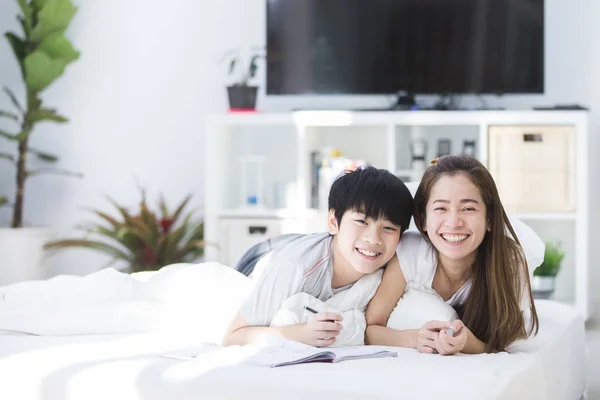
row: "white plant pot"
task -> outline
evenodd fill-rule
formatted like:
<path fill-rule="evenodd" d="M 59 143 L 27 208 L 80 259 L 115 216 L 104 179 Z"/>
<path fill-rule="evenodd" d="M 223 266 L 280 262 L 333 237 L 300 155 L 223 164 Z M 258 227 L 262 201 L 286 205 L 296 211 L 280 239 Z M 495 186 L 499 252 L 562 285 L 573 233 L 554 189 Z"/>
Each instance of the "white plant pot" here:
<path fill-rule="evenodd" d="M 0 228 L 0 286 L 6 285 L 21 281 L 45 279 L 47 275 L 42 267 L 44 255 L 43 245 L 51 239 L 51 230 L 48 228 Z"/>
<path fill-rule="evenodd" d="M 533 276 L 531 283 L 532 290 L 534 298 L 543 299 L 547 299 L 551 298 L 555 290 L 555 286 L 556 278 L 553 276 Z"/>

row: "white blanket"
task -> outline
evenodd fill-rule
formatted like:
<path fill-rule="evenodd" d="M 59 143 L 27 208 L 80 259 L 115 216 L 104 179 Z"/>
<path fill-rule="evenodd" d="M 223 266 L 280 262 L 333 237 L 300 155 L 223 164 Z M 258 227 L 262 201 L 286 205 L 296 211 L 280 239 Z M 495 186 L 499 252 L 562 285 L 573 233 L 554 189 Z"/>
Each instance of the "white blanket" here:
<path fill-rule="evenodd" d="M 22 332 L 39 335 L 69 335 L 80 334 L 131 333 L 157 331 L 183 331 L 195 336 L 201 341 L 219 343 L 227 326 L 251 287 L 251 280 L 239 272 L 220 264 L 212 262 L 199 264 L 176 264 L 164 267 L 158 272 L 128 275 L 112 269 L 106 269 L 84 277 L 70 276 L 59 276 L 46 281 L 23 282 L 0 288 L 0 330 Z"/>
<path fill-rule="evenodd" d="M 381 269 L 374 273 L 366 276 L 357 281 L 350 289 L 339 292 L 324 302 L 306 293 L 298 293 L 285 300 L 272 321 L 270 326 L 284 326 L 305 323 L 314 315 L 304 309 L 305 305 L 319 311 L 330 311 L 340 314 L 343 318 L 342 323 L 343 327 L 336 341 L 334 346 L 359 345 L 364 345 L 364 335 L 366 327 L 365 311 L 370 300 L 374 296 L 382 278 L 383 270 Z"/>

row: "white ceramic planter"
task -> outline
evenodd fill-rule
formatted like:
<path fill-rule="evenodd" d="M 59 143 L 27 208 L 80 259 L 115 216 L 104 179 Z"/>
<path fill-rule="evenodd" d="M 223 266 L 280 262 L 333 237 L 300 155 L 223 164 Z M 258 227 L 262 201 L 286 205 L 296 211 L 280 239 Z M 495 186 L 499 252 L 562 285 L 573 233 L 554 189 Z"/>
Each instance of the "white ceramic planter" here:
<path fill-rule="evenodd" d="M 555 290 L 555 284 L 556 278 L 552 276 L 533 276 L 531 283 L 532 290 L 534 298 L 543 299 L 547 299 L 551 298 Z"/>
<path fill-rule="evenodd" d="M 22 281 L 44 279 L 48 276 L 42 267 L 44 252 L 43 247 L 45 243 L 51 239 L 51 232 L 50 228 L 0 228 L 0 286 Z"/>

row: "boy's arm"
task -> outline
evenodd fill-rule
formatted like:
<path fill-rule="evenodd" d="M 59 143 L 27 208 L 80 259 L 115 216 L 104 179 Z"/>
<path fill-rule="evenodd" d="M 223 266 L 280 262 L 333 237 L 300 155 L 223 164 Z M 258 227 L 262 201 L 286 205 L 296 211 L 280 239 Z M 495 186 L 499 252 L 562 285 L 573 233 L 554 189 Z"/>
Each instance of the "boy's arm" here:
<path fill-rule="evenodd" d="M 406 286 L 406 280 L 400 266 L 396 254 L 386 266 L 381 283 L 375 295 L 368 305 L 366 313 L 367 327 L 365 334 L 365 339 L 367 344 L 417 348 L 418 330 L 396 330 L 386 327 L 389 317 L 405 290 Z"/>
<path fill-rule="evenodd" d="M 324 347 L 333 344 L 343 325 L 336 322 L 329 322 L 328 320 L 342 321 L 338 314 L 326 312 L 322 312 L 317 314 L 313 320 L 306 324 L 300 324 L 278 327 L 254 326 L 249 326 L 242 315 L 238 313 L 228 328 L 223 340 L 223 346 L 249 344 L 257 341 L 260 336 L 268 333 L 277 335 L 285 338 L 319 347 Z"/>
<path fill-rule="evenodd" d="M 335 337 L 339 335 L 342 325 L 336 322 L 331 322 L 327 320 L 342 321 L 341 315 L 335 313 L 321 312 L 312 317 L 307 324 L 279 327 L 270 327 L 271 322 L 285 299 L 303 290 L 304 270 L 296 264 L 280 260 L 272 254 L 264 259 L 265 267 L 248 297 L 242 304 L 237 314 L 229 326 L 223 338 L 222 345 L 245 345 L 256 341 L 261 334 L 270 333 L 311 345 L 320 347 L 327 346 L 335 342 Z"/>

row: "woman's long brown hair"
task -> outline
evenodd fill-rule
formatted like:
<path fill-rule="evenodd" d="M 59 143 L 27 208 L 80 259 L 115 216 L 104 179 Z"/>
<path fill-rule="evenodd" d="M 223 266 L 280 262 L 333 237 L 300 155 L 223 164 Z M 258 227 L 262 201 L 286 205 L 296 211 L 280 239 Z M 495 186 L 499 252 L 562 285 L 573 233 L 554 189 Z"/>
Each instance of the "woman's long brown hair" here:
<path fill-rule="evenodd" d="M 462 321 L 478 339 L 487 344 L 487 351 L 503 351 L 515 340 L 529 337 L 533 332 L 537 333 L 540 326 L 533 299 L 525 255 L 501 203 L 496 185 L 489 171 L 475 158 L 463 156 L 442 156 L 426 170 L 414 198 L 415 209 L 414 214 L 415 223 L 424 238 L 429 241 L 425 228 L 427 203 L 433 186 L 444 175 L 464 174 L 479 190 L 485 204 L 490 227 L 477 251 L 476 259 L 472 269 L 472 282 L 470 291 L 464 305 L 457 310 Z M 529 293 L 530 303 L 530 326 L 525 328 L 525 319 L 520 308 L 520 299 L 523 290 Z M 506 227 L 512 236 L 513 240 L 506 234 Z"/>

